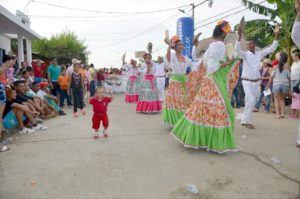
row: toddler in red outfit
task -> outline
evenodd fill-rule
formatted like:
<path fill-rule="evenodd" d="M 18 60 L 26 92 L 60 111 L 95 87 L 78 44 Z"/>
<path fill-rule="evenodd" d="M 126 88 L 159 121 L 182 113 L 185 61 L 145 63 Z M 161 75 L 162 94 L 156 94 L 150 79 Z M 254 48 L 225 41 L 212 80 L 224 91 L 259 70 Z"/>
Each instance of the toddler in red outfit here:
<path fill-rule="evenodd" d="M 109 103 L 112 102 L 113 98 L 113 94 L 111 91 L 109 92 L 110 96 L 108 97 L 104 95 L 104 89 L 102 88 L 97 88 L 95 93 L 95 97 L 94 97 L 90 99 L 90 103 L 93 107 L 93 112 L 94 112 L 92 120 L 93 124 L 92 128 L 95 130 L 94 140 L 99 138 L 99 131 L 101 121 L 104 128 L 103 133 L 105 138 L 109 137 L 108 136 L 108 134 L 107 130 L 109 126 L 109 122 L 107 112 L 107 108 Z"/>

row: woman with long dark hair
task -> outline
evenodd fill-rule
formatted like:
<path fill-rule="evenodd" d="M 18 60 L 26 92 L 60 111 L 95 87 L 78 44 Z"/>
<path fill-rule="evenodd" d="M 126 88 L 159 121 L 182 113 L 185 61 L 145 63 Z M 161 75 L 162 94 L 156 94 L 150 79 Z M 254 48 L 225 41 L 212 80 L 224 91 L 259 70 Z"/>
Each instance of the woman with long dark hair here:
<path fill-rule="evenodd" d="M 225 21 L 219 21 L 213 32 L 213 38 L 214 40 L 210 45 L 204 55 L 204 64 L 206 68 L 206 75 L 203 80 L 199 91 L 194 100 L 181 118 L 174 127 L 172 131 L 173 136 L 187 147 L 197 148 L 203 148 L 221 153 L 228 151 L 236 151 L 236 148 L 234 132 L 234 112 L 230 103 L 231 99 L 230 95 L 237 82 L 239 75 L 238 61 L 234 65 L 234 60 L 225 59 L 225 46 L 224 41 L 227 33 L 232 32 L 229 23 Z"/>
<path fill-rule="evenodd" d="M 78 117 L 78 108 L 84 116 L 86 113 L 84 109 L 83 99 L 84 97 L 83 91 L 84 87 L 84 77 L 79 71 L 79 63 L 78 65 L 77 63 L 73 65 L 73 69 L 74 69 L 69 80 L 69 85 L 68 92 L 69 96 L 71 93 L 74 101 L 73 106 L 74 104 L 74 117 Z"/>
<path fill-rule="evenodd" d="M 288 59 L 288 55 L 284 52 L 283 51 L 280 55 L 279 63 L 277 67 L 272 71 L 271 78 L 268 84 L 267 89 L 270 88 L 271 83 L 273 83 L 273 88 L 275 107 L 276 115 L 276 119 L 284 118 L 284 112 L 285 104 L 284 100 L 285 96 L 289 93 L 290 89 L 290 79 L 291 75 L 288 64 L 287 63 Z"/>

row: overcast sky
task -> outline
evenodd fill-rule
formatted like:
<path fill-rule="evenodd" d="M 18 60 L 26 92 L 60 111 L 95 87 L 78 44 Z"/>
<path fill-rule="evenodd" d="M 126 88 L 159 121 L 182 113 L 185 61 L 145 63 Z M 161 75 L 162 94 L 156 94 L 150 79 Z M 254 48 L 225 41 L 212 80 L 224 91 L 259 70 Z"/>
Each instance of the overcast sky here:
<path fill-rule="evenodd" d="M 159 55 L 164 55 L 166 51 L 166 46 L 163 42 L 164 32 L 167 28 L 170 32 L 170 36 L 176 34 L 176 23 L 177 19 L 183 16 L 187 16 L 176 9 L 166 12 L 158 12 L 160 13 L 126 15 L 122 14 L 107 14 L 92 12 L 85 12 L 72 10 L 46 5 L 38 2 L 54 4 L 60 6 L 86 10 L 116 12 L 140 12 L 158 10 L 164 10 L 170 8 L 174 8 L 192 3 L 196 4 L 204 0 L 101 0 L 35 0 L 28 5 L 25 13 L 28 14 L 31 20 L 31 28 L 43 37 L 49 37 L 53 34 L 59 33 L 64 29 L 69 29 L 77 34 L 80 39 L 84 40 L 90 52 L 89 61 L 98 67 L 117 66 L 121 64 L 120 60 L 123 53 L 127 52 L 127 61 L 134 56 L 134 52 L 138 50 L 145 50 L 147 43 L 151 41 L 153 44 L 154 58 Z M 197 27 L 222 18 L 228 20 L 233 26 L 239 22 L 242 16 L 246 16 L 246 20 L 261 18 L 263 17 L 248 11 L 246 11 L 226 17 L 226 15 L 232 14 L 244 9 L 241 5 L 241 0 L 215 0 L 211 9 L 206 3 L 196 8 L 195 15 L 195 22 Z M 10 11 L 15 14 L 16 9 L 23 11 L 29 0 L 0 0 L 0 4 Z M 203 34 L 200 39 L 210 37 L 215 23 L 197 29 L 196 32 L 202 32 Z M 221 15 L 218 14 L 239 6 L 240 7 L 225 14 Z M 192 8 L 189 6 L 183 7 L 187 13 Z M 207 20 L 206 19 L 218 15 L 220 16 Z M 262 0 L 255 0 L 255 2 L 262 2 Z"/>

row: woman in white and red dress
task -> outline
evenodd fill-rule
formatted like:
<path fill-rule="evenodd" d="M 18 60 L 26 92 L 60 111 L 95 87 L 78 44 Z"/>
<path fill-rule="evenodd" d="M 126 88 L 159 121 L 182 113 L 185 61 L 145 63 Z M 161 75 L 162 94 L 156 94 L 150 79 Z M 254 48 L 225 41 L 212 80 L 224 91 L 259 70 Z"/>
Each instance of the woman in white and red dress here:
<path fill-rule="evenodd" d="M 125 67 L 129 72 L 129 76 L 127 81 L 125 98 L 125 102 L 130 103 L 137 103 L 139 99 L 139 85 L 138 76 L 142 74 L 142 70 L 137 67 L 137 63 L 135 60 L 131 60 L 131 61 L 130 65 L 126 65 L 122 67 Z"/>
<path fill-rule="evenodd" d="M 156 113 L 161 111 L 162 110 L 161 101 L 159 100 L 158 91 L 156 86 L 155 73 L 155 63 L 152 62 L 152 55 L 148 53 L 144 55 L 145 64 L 143 68 L 144 68 L 143 75 L 144 73 L 143 79 L 141 82 L 141 86 L 139 98 L 136 109 L 136 112 L 143 113 Z"/>

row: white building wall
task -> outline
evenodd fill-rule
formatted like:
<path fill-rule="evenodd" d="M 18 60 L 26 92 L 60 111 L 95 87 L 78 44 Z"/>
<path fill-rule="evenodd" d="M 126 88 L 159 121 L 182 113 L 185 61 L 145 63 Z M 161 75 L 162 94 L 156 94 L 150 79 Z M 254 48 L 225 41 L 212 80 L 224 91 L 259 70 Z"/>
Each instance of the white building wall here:
<path fill-rule="evenodd" d="M 8 36 L 1 34 L 0 35 L 0 48 L 5 49 L 6 53 L 6 54 L 11 52 L 11 40 Z"/>

